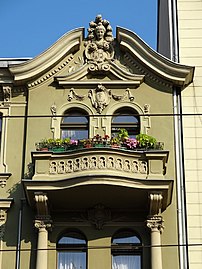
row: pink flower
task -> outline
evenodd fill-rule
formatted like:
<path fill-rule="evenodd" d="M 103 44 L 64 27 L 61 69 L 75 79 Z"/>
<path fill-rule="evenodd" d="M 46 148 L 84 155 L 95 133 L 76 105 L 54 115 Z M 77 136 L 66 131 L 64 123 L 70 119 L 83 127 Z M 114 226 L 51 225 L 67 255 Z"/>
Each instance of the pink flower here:
<path fill-rule="evenodd" d="M 128 148 L 133 149 L 137 147 L 138 143 L 138 141 L 134 138 L 130 138 L 126 140 L 126 144 Z"/>
<path fill-rule="evenodd" d="M 70 142 L 71 145 L 78 145 L 78 140 L 71 139 Z"/>

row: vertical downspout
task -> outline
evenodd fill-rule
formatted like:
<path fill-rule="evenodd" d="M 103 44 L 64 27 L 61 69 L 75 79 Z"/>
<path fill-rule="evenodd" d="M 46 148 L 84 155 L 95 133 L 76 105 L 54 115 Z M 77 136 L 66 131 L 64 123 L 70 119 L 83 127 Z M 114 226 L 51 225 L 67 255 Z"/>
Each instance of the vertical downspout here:
<path fill-rule="evenodd" d="M 184 159 L 183 140 L 182 117 L 181 92 L 181 90 L 174 87 L 173 90 L 174 118 L 175 136 L 175 145 L 176 149 L 175 154 L 176 162 L 177 196 L 177 202 L 178 210 L 177 208 L 178 224 L 179 250 L 180 269 L 189 269 L 188 252 L 187 227 L 186 208 L 186 199 L 185 182 Z M 179 47 L 177 13 L 177 0 L 169 0 L 169 19 L 170 37 L 171 45 L 170 43 L 171 53 L 171 60 L 175 62 L 179 63 Z"/>

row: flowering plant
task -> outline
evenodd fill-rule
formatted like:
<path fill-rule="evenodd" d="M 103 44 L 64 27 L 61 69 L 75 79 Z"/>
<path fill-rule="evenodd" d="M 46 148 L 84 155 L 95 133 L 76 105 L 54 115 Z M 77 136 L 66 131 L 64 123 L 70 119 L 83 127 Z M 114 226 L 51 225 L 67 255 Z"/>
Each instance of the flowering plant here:
<path fill-rule="evenodd" d="M 129 149 L 134 149 L 138 147 L 138 143 L 139 144 L 137 139 L 135 138 L 128 138 L 126 141 L 126 147 Z"/>
<path fill-rule="evenodd" d="M 79 141 L 74 139 L 70 139 L 70 140 L 69 144 L 72 145 L 78 145 Z"/>
<path fill-rule="evenodd" d="M 161 150 L 164 146 L 163 142 L 157 142 L 156 138 L 153 137 L 146 134 L 139 134 L 134 138 L 130 138 L 126 129 L 120 129 L 118 133 L 117 133 L 110 139 L 109 135 L 105 134 L 103 137 L 99 134 L 95 135 L 92 139 L 88 138 L 87 139 L 77 140 L 69 138 L 60 139 L 60 138 L 55 139 L 51 138 L 42 140 L 38 143 L 36 143 L 36 150 L 53 150 L 58 151 L 60 148 L 62 152 L 63 151 L 71 149 L 83 148 L 98 147 L 106 147 L 104 146 L 119 147 L 126 148 L 131 150 L 138 149 L 154 149 Z"/>

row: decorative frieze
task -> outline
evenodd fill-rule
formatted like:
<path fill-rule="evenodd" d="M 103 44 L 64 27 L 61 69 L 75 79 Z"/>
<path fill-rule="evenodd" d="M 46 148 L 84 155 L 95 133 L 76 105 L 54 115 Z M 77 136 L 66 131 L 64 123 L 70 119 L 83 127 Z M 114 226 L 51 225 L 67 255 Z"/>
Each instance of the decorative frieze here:
<path fill-rule="evenodd" d="M 124 59 L 126 63 L 127 64 L 132 68 L 134 68 L 140 72 L 138 73 L 145 75 L 145 77 L 149 79 L 151 81 L 155 83 L 157 83 L 167 88 L 171 89 L 172 85 L 172 84 L 168 82 L 168 84 L 165 80 L 161 79 L 158 77 L 153 73 L 151 73 L 151 70 L 147 69 L 144 65 L 144 67 L 138 63 L 134 61 L 134 59 L 127 51 L 124 55 Z"/>
<path fill-rule="evenodd" d="M 59 174 L 72 173 L 80 171 L 91 170 L 102 170 L 106 169 L 111 170 L 117 170 L 126 172 L 133 173 L 147 174 L 148 166 L 146 161 L 123 158 L 123 157 L 101 156 L 88 156 L 84 157 L 74 158 L 67 160 L 58 160 L 50 161 L 50 165 L 49 172 L 51 174 Z"/>
<path fill-rule="evenodd" d="M 52 70 L 48 73 L 39 79 L 29 84 L 28 85 L 29 88 L 31 88 L 41 84 L 42 83 L 46 81 L 55 75 L 60 71 L 66 66 L 67 66 L 72 59 L 73 59 L 73 55 L 72 54 L 67 58 L 69 59 L 67 59 L 54 69 Z"/>
<path fill-rule="evenodd" d="M 107 88 L 101 84 L 98 84 L 96 88 L 92 89 L 89 90 L 88 95 L 82 95 L 78 94 L 74 89 L 75 88 L 71 88 L 67 98 L 67 99 L 70 103 L 73 99 L 79 101 L 84 101 L 87 97 L 88 96 L 90 99 L 93 107 L 95 107 L 95 108 L 100 115 L 106 106 L 107 107 L 110 104 L 111 98 L 116 101 L 121 101 L 125 100 L 134 101 L 135 97 L 132 94 L 129 88 L 128 87 L 122 95 L 119 95 L 113 94 L 112 90 Z"/>

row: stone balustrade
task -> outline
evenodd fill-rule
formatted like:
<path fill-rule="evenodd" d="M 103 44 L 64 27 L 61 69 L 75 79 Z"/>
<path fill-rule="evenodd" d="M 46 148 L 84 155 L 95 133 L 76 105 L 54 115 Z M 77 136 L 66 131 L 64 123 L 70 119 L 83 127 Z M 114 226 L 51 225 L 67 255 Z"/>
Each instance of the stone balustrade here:
<path fill-rule="evenodd" d="M 168 158 L 169 151 L 157 150 L 137 151 L 107 148 L 90 148 L 64 152 L 57 152 L 57 153 L 49 151 L 45 152 L 40 151 L 32 152 L 32 157 L 34 168 L 34 173 L 32 179 L 48 179 L 46 180 L 55 179 L 65 179 L 80 176 L 86 176 L 99 174 L 100 175 L 119 175 L 127 177 L 145 179 L 163 179 L 166 172 L 166 165 Z"/>

